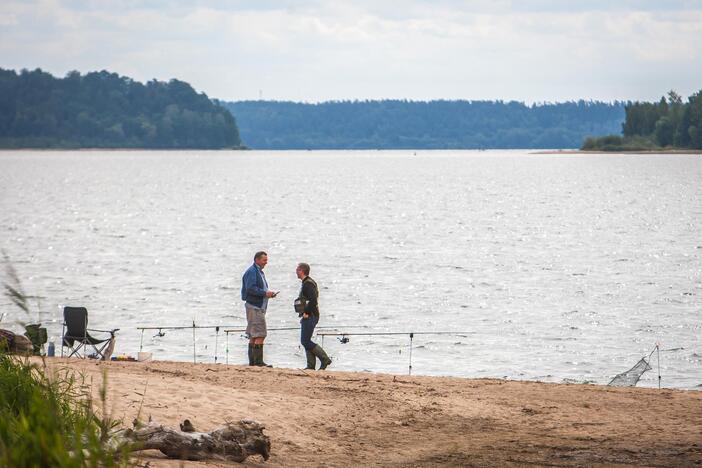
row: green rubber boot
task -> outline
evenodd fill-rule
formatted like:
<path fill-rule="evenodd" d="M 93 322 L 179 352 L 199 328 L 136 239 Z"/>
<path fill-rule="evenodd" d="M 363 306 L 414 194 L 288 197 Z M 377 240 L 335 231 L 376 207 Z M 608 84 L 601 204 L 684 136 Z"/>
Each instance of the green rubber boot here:
<path fill-rule="evenodd" d="M 259 345 L 254 345 L 253 353 L 254 357 L 254 366 L 263 367 L 272 367 L 274 366 L 268 364 L 263 361 L 263 349 L 264 345 L 262 344 L 257 344 Z"/>
<path fill-rule="evenodd" d="M 316 346 L 312 349 L 312 353 L 321 361 L 321 364 L 319 370 L 323 370 L 327 368 L 332 362 L 332 361 L 328 356 L 321 346 L 315 345 Z"/>
<path fill-rule="evenodd" d="M 316 357 L 312 350 L 306 350 L 306 358 L 307 362 L 305 370 L 315 370 L 316 366 Z"/>
<path fill-rule="evenodd" d="M 249 342 L 248 348 L 248 352 L 249 366 L 253 366 L 255 365 L 254 356 L 254 344 L 250 343 Z"/>

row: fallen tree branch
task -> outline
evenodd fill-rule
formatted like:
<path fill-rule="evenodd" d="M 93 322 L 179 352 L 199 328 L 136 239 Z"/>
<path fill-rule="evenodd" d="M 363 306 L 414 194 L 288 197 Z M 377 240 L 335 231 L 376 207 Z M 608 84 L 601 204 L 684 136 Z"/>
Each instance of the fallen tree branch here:
<path fill-rule="evenodd" d="M 118 448 L 127 447 L 128 451 L 158 450 L 170 458 L 194 461 L 210 459 L 228 461 L 243 462 L 248 456 L 257 454 L 262 456 L 265 461 L 270 457 L 270 438 L 263 434 L 264 426 L 255 421 L 249 420 L 241 420 L 237 422 L 228 422 L 222 427 L 207 433 L 195 431 L 189 421 L 185 420 L 180 426 L 186 431 L 175 430 L 155 423 L 136 429 L 127 429 L 120 431 L 113 437 L 112 444 Z"/>

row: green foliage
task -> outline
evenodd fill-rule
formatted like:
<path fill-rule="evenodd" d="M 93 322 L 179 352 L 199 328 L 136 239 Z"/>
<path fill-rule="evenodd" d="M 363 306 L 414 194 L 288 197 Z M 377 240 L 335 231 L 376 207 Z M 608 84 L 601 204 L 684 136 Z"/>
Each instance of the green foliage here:
<path fill-rule="evenodd" d="M 674 124 L 670 117 L 666 115 L 659 118 L 655 125 L 653 135 L 654 133 L 654 138 L 660 147 L 673 146 L 675 131 L 676 129 Z"/>
<path fill-rule="evenodd" d="M 593 137 L 588 137 L 585 141 L 581 149 L 591 151 L 602 150 L 606 147 L 610 148 L 619 147 L 623 146 L 623 137 L 616 135 L 609 135 L 597 138 Z"/>
<path fill-rule="evenodd" d="M 620 142 L 614 142 L 610 136 L 597 138 L 587 138 L 580 149 L 587 150 L 616 151 L 654 150 L 664 148 L 681 148 L 702 149 L 702 115 L 702 91 L 690 96 L 687 103 L 683 103 L 681 96 L 673 91 L 669 91 L 667 99 L 663 96 L 658 103 L 640 102 L 628 103 L 625 108 L 625 121 L 622 126 L 622 130 L 624 137 Z"/>
<path fill-rule="evenodd" d="M 40 320 L 40 313 L 41 305 L 39 296 L 31 296 L 25 293 L 20 280 L 6 252 L 2 249 L 3 262 L 5 265 L 5 279 L 3 283 L 4 291 L 4 295 L 15 305 L 20 308 L 31 322 L 38 323 Z M 37 310 L 36 314 L 32 312 L 31 300 L 35 300 L 37 304 Z M 26 326 L 26 322 L 19 321 L 20 325 Z"/>
<path fill-rule="evenodd" d="M 334 101 L 315 104 L 266 101 L 244 101 L 224 104 L 236 116 L 243 139 L 250 147 L 261 149 L 472 149 L 499 148 L 577 148 L 586 136 L 619 131 L 624 117 L 624 104 L 583 101 L 552 104 L 528 105 L 518 102 L 488 101 L 429 101 L 383 100 L 379 101 Z"/>
<path fill-rule="evenodd" d="M 687 128 L 687 134 L 689 137 L 690 146 L 697 149 L 702 149 L 702 89 L 701 91 L 691 96 L 688 101 L 685 111 L 688 115 L 686 120 L 689 124 Z"/>
<path fill-rule="evenodd" d="M 77 72 L 69 72 L 62 80 L 38 69 L 33 71 L 22 70 L 19 74 L 12 70 L 0 69 L 0 147 L 75 148 L 83 147 L 108 148 L 240 148 L 241 142 L 235 120 L 227 110 L 203 94 L 199 94 L 187 83 L 175 79 L 166 83 L 153 80 L 143 84 L 107 71 L 94 72 L 83 75 Z"/>
<path fill-rule="evenodd" d="M 581 148 L 584 151 L 602 151 L 611 152 L 634 151 L 652 151 L 658 149 L 658 145 L 649 138 L 639 136 L 625 137 L 617 135 L 608 135 L 601 137 L 590 137 L 586 139 Z"/>
<path fill-rule="evenodd" d="M 667 105 L 663 106 L 658 103 L 638 102 L 628 104 L 625 108 L 625 113 L 626 117 L 623 126 L 623 134 L 628 137 L 636 135 L 649 135 L 653 133 L 656 123 L 660 117 L 667 114 Z"/>
<path fill-rule="evenodd" d="M 32 467 L 37 466 L 81 467 L 86 466 L 126 466 L 128 459 L 126 450 L 116 454 L 104 449 L 103 445 L 116 422 L 106 417 L 98 417 L 94 412 L 89 390 L 71 374 L 66 371 L 49 377 L 35 364 L 0 352 L 0 466 Z"/>

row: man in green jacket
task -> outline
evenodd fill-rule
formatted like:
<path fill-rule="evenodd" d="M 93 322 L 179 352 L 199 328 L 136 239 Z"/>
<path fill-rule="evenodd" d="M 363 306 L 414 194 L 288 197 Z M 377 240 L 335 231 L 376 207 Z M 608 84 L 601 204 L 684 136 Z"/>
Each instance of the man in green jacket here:
<path fill-rule="evenodd" d="M 324 370 L 330 365 L 332 361 L 328 356 L 321 346 L 315 343 L 311 339 L 315 328 L 319 320 L 319 312 L 318 301 L 319 291 L 316 282 L 309 276 L 310 270 L 310 266 L 306 263 L 299 263 L 296 269 L 296 275 L 301 281 L 301 288 L 298 300 L 301 311 L 301 344 L 305 348 L 307 361 L 307 369 L 315 370 L 317 357 L 321 363 L 319 370 Z"/>

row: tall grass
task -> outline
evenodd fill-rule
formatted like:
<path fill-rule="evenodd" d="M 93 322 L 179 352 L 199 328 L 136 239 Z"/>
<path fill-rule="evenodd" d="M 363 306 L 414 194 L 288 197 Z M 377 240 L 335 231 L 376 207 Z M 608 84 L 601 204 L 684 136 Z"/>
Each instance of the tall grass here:
<path fill-rule="evenodd" d="M 11 302 L 23 311 L 30 323 L 40 323 L 41 307 L 40 297 L 28 295 L 24 290 L 18 274 L 5 250 L 0 250 L 5 265 L 4 294 Z M 36 313 L 32 313 L 31 301 L 36 301 Z M 24 327 L 27 324 L 22 321 L 17 322 Z"/>
<path fill-rule="evenodd" d="M 8 355 L 0 351 L 0 467 L 40 467 L 125 466 L 129 463 L 126 450 L 116 454 L 104 447 L 110 432 L 118 423 L 108 417 L 103 410 L 102 416 L 95 413 L 90 390 L 83 380 L 79 380 L 67 370 L 57 372 L 51 375 L 26 359 Z M 105 408 L 106 399 L 105 384 L 104 380 L 99 394 Z"/>

